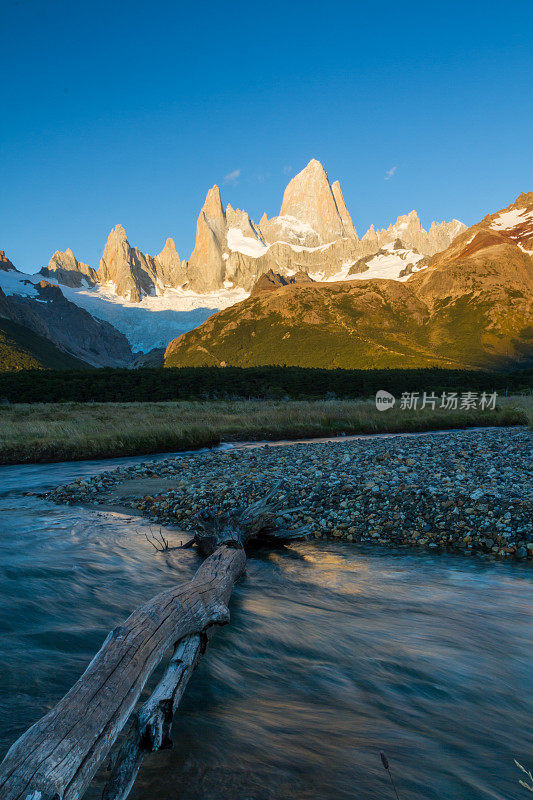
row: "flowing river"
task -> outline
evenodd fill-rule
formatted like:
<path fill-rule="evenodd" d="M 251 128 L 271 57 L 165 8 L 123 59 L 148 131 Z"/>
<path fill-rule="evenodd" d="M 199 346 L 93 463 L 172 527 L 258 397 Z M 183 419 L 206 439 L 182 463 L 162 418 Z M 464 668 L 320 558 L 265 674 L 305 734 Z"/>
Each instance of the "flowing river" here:
<path fill-rule="evenodd" d="M 249 559 L 247 576 L 233 591 L 230 624 L 217 633 L 190 683 L 174 726 L 174 748 L 147 758 L 131 795 L 132 800 L 370 800 L 395 797 L 378 755 L 382 749 L 388 755 L 400 800 L 525 800 L 529 793 L 517 784 L 521 776 L 512 759 L 533 767 L 531 640 L 533 588 L 527 565 L 486 563 L 461 557 L 395 552 L 322 542 L 299 544 Z M 158 553 L 146 542 L 147 521 L 118 514 L 55 505 L 22 493 L 42 490 L 118 465 L 141 461 L 145 458 L 0 468 L 0 754 L 72 686 L 110 630 L 144 600 L 191 575 L 200 561 L 192 550 Z M 104 778 L 100 773 L 87 797 L 99 798 Z"/>

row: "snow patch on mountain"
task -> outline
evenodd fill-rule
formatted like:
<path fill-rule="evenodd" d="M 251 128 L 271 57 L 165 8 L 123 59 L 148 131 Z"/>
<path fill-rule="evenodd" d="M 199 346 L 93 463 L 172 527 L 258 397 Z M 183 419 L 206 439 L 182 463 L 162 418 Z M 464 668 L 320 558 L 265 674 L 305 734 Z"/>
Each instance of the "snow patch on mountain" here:
<path fill-rule="evenodd" d="M 512 230 L 518 226 L 522 226 L 526 223 L 530 223 L 533 228 L 533 211 L 529 211 L 525 208 L 521 209 L 513 209 L 509 211 L 500 213 L 492 222 L 491 227 L 494 230 Z"/>
<path fill-rule="evenodd" d="M 339 271 L 333 275 L 326 277 L 324 271 L 317 271 L 309 274 L 312 280 L 319 282 L 335 282 L 347 280 L 349 275 L 349 272 L 355 262 L 354 261 L 344 262 Z"/>
<path fill-rule="evenodd" d="M 316 252 L 320 251 L 323 252 L 333 246 L 335 242 L 328 243 L 318 246 L 313 247 L 293 244 L 281 240 L 272 243 L 278 245 L 285 245 L 291 248 L 295 252 Z"/>
<path fill-rule="evenodd" d="M 256 258 L 261 256 L 268 251 L 268 246 L 259 240 L 251 237 L 245 236 L 243 232 L 238 228 L 229 228 L 227 235 L 227 241 L 228 247 L 231 251 L 238 252 Z"/>
<path fill-rule="evenodd" d="M 394 251 L 387 255 L 376 255 L 367 262 L 368 266 L 368 270 L 364 272 L 350 275 L 350 279 L 363 280 L 378 278 L 383 278 L 390 279 L 402 282 L 407 281 L 410 275 L 405 275 L 401 276 L 400 274 L 409 264 L 413 265 L 413 272 L 420 270 L 416 265 L 423 257 L 421 254 L 415 254 L 410 251 Z"/>
<path fill-rule="evenodd" d="M 396 247 L 394 243 L 383 245 L 382 252 L 368 258 L 366 262 L 368 269 L 360 273 L 350 273 L 351 268 L 358 262 L 353 261 L 343 263 L 341 270 L 329 277 L 325 277 L 323 272 L 310 273 L 310 277 L 315 281 L 328 282 L 335 282 L 347 280 L 366 280 L 374 278 L 385 278 L 403 282 L 407 280 L 410 275 L 399 275 L 407 266 L 412 265 L 412 272 L 419 271 L 417 264 L 424 256 L 409 249 Z"/>
<path fill-rule="evenodd" d="M 311 225 L 298 219 L 291 215 L 281 215 L 275 218 L 276 223 L 281 226 L 282 230 L 286 231 L 299 238 L 303 238 L 308 234 L 316 234 L 316 232 Z"/>
<path fill-rule="evenodd" d="M 24 273 L 13 271 L 4 272 L 0 270 L 0 287 L 6 295 L 17 295 L 36 298 L 39 294 L 33 285 L 43 279 L 42 276 L 31 276 Z"/>
<path fill-rule="evenodd" d="M 233 252 L 238 252 L 253 258 L 259 258 L 269 251 L 273 245 L 284 245 L 291 248 L 295 252 L 307 252 L 324 251 L 331 247 L 335 242 L 331 242 L 323 245 L 312 247 L 295 244 L 282 240 L 277 240 L 269 244 L 266 244 L 258 239 L 247 236 L 238 228 L 230 228 L 227 233 L 227 241 L 228 249 Z M 229 253 L 222 253 L 223 260 L 229 259 Z M 298 223 L 300 229 L 309 228 Z"/>

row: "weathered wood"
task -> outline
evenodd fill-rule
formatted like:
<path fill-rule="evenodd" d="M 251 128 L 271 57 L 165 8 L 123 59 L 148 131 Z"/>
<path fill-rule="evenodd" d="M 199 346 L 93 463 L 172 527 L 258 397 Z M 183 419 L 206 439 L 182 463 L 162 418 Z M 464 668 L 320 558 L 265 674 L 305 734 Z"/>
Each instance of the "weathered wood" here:
<path fill-rule="evenodd" d="M 215 551 L 201 566 L 191 581 L 163 592 L 139 608 L 120 626 L 113 630 L 82 676 L 58 704 L 31 728 L 12 746 L 0 767 L 0 797 L 4 800 L 76 800 L 80 798 L 132 712 L 146 682 L 168 648 L 187 637 L 205 632 L 210 626 L 224 624 L 229 621 L 228 603 L 234 583 L 244 572 L 246 559 L 243 549 L 224 547 Z"/>
<path fill-rule="evenodd" d="M 202 653 L 202 639 L 200 635 L 193 635 L 186 638 L 179 643 L 163 677 L 150 697 L 134 716 L 128 731 L 114 760 L 111 774 L 102 792 L 102 800 L 126 800 L 131 790 L 146 753 L 153 752 L 171 746 L 170 733 L 173 717 L 182 698 L 186 687 Z"/>
<path fill-rule="evenodd" d="M 289 485 L 283 479 L 273 488 L 269 494 L 244 509 L 237 509 L 231 516 L 220 518 L 217 514 L 206 511 L 197 518 L 197 531 L 193 540 L 203 555 L 209 555 L 223 545 L 238 547 L 244 547 L 250 543 L 265 544 L 305 538 L 309 532 L 309 527 L 289 528 L 291 514 L 300 510 L 300 507 L 282 508 Z"/>

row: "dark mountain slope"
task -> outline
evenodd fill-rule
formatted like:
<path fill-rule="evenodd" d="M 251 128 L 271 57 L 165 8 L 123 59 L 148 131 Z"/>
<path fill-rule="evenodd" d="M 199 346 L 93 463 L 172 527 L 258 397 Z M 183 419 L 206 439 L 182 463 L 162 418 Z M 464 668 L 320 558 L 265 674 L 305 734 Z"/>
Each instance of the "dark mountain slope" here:
<path fill-rule="evenodd" d="M 16 371 L 24 369 L 46 368 L 53 369 L 78 369 L 89 365 L 62 351 L 46 338 L 41 336 L 24 326 L 7 319 L 0 317 L 0 371 Z"/>

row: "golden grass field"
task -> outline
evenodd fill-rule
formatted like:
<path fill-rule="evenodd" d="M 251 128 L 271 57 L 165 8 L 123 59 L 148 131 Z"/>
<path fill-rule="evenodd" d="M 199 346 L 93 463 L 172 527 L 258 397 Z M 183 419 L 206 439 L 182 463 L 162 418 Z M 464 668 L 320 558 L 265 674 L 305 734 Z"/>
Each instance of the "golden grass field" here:
<path fill-rule="evenodd" d="M 290 439 L 345 434 L 402 432 L 478 426 L 527 424 L 533 415 L 533 398 L 514 397 L 499 399 L 496 410 L 446 411 L 442 409 L 409 411 L 396 407 L 386 411 L 377 411 L 373 400 L 265 401 L 261 400 L 223 401 L 192 401 L 149 403 L 104 403 L 16 404 L 0 408 L 0 464 L 112 457 L 196 448 L 231 441 Z"/>

